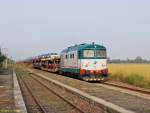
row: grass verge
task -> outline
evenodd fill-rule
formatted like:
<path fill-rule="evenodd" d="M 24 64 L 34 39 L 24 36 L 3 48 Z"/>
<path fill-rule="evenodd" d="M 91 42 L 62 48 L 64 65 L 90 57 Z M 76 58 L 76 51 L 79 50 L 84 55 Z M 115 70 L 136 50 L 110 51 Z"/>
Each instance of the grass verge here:
<path fill-rule="evenodd" d="M 109 64 L 108 67 L 109 67 L 110 77 L 111 78 L 114 80 L 120 81 L 126 83 L 140 87 L 141 87 L 145 88 L 150 89 L 150 64 Z"/>

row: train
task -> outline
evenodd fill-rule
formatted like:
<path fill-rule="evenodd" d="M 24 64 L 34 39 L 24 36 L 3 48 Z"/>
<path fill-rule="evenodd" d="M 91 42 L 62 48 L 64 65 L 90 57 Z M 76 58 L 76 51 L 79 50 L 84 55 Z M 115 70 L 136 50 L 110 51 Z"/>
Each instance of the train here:
<path fill-rule="evenodd" d="M 93 43 L 89 44 L 85 43 L 81 44 L 80 44 L 68 47 L 65 49 L 59 54 L 55 53 L 51 53 L 38 56 L 33 59 L 32 64 L 33 62 L 33 67 L 39 69 L 51 72 L 60 74 L 65 76 L 69 76 L 80 79 L 86 81 L 103 81 L 107 80 L 108 76 L 107 57 L 107 51 L 105 46 Z"/>

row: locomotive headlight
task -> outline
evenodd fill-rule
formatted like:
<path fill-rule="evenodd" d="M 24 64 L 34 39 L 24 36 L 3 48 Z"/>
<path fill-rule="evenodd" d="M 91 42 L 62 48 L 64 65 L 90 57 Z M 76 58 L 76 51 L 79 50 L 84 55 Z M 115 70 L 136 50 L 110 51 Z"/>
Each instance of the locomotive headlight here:
<path fill-rule="evenodd" d="M 99 74 L 102 72 L 99 70 L 97 70 L 96 73 Z"/>

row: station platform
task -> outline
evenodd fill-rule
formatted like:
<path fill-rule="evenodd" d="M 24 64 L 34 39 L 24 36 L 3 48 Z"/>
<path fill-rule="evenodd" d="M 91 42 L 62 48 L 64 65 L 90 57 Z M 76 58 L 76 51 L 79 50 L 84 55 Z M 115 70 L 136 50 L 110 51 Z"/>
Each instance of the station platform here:
<path fill-rule="evenodd" d="M 11 113 L 14 112 L 15 105 L 14 101 L 13 90 L 13 81 L 12 70 L 8 70 L 4 69 L 2 70 L 1 68 L 0 73 L 0 113 L 11 112 Z"/>
<path fill-rule="evenodd" d="M 19 85 L 14 71 L 12 70 L 14 69 L 0 69 L 0 113 L 27 113 L 26 109 L 21 93 Z"/>

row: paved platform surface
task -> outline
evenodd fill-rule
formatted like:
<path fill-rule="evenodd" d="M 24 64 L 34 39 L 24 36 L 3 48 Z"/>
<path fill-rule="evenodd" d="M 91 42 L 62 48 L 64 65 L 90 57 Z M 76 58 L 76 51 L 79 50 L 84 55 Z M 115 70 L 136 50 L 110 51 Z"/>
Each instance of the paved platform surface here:
<path fill-rule="evenodd" d="M 19 84 L 15 71 L 14 69 L 13 71 L 13 89 L 14 95 L 15 105 L 15 109 L 17 110 L 14 110 L 18 113 L 27 113 L 27 111 L 23 97 Z"/>
<path fill-rule="evenodd" d="M 25 105 L 21 92 L 18 82 L 16 75 L 13 69 L 0 69 L 0 113 L 27 113 Z"/>
<path fill-rule="evenodd" d="M 13 81 L 12 70 L 0 70 L 0 113 L 11 113 L 15 112 L 14 110 L 15 106 L 14 104 L 13 89 Z"/>

